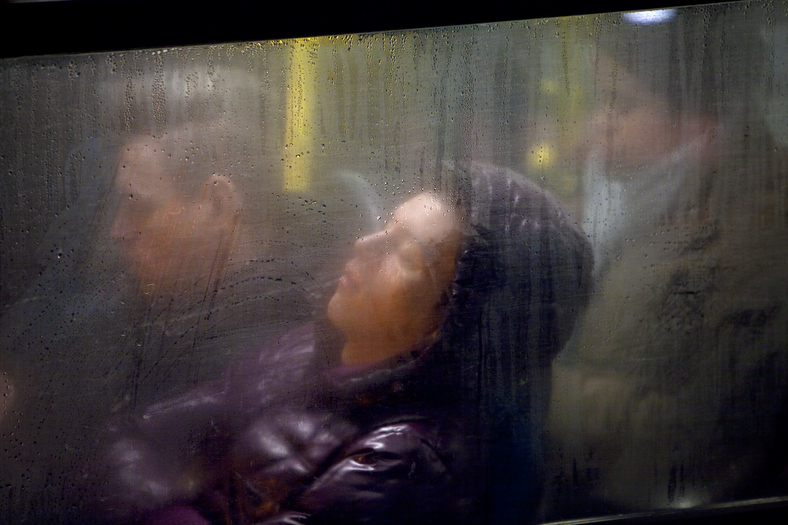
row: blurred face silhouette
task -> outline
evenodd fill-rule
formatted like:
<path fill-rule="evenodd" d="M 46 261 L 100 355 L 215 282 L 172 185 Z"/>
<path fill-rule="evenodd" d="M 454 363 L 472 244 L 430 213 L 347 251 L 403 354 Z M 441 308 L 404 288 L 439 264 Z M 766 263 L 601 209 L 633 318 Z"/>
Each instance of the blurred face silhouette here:
<path fill-rule="evenodd" d="M 603 52 L 599 50 L 596 62 L 596 85 L 600 98 L 600 110 L 591 118 L 589 133 L 589 145 L 604 157 L 608 168 L 618 168 L 626 170 L 652 165 L 662 159 L 681 146 L 712 130 L 716 123 L 702 115 L 683 112 L 680 117 L 671 108 L 665 95 L 653 90 L 645 81 Z M 652 66 L 663 66 L 667 69 L 667 64 L 652 64 Z"/>
<path fill-rule="evenodd" d="M 372 344 L 406 351 L 436 330 L 442 318 L 442 305 L 454 277 L 456 256 L 460 240 L 457 218 L 442 200 L 431 194 L 422 194 L 399 206 L 391 219 L 380 232 L 359 239 L 355 244 L 353 258 L 348 264 L 328 308 L 329 319 L 343 332 L 348 341 Z"/>
<path fill-rule="evenodd" d="M 206 175 L 204 183 L 193 183 L 186 172 L 187 167 L 174 150 L 176 145 L 173 140 L 157 140 L 142 138 L 128 143 L 122 152 L 115 183 L 116 189 L 120 196 L 120 205 L 111 230 L 112 237 L 121 243 L 124 255 L 143 293 L 175 293 L 195 288 L 205 283 L 222 264 L 227 254 L 223 250 L 225 237 L 229 235 L 228 217 L 218 212 L 220 206 L 214 193 L 219 182 Z"/>

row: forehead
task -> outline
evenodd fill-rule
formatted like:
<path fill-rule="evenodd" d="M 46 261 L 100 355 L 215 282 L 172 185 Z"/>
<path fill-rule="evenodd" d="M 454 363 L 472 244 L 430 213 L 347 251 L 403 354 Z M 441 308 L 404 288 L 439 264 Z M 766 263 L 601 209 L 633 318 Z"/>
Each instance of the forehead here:
<path fill-rule="evenodd" d="M 393 222 L 407 230 L 421 243 L 432 243 L 444 241 L 449 234 L 458 231 L 457 218 L 455 214 L 445 202 L 437 196 L 432 194 L 421 194 L 405 202 L 398 207 L 393 214 Z"/>
<path fill-rule="evenodd" d="M 140 197 L 162 195 L 171 189 L 175 175 L 173 168 L 171 141 L 166 141 L 151 139 L 137 139 L 127 142 L 122 149 L 115 183 L 119 191 L 131 191 Z"/>

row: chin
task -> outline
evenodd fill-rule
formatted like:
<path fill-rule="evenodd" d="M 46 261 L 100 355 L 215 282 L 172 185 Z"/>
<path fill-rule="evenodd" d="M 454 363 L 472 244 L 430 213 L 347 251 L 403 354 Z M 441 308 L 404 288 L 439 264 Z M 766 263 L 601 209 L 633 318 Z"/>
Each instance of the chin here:
<path fill-rule="evenodd" d="M 329 301 L 327 308 L 327 317 L 332 324 L 338 328 L 341 328 L 343 323 L 341 322 L 344 317 L 343 312 L 342 299 L 339 292 L 336 292 Z"/>

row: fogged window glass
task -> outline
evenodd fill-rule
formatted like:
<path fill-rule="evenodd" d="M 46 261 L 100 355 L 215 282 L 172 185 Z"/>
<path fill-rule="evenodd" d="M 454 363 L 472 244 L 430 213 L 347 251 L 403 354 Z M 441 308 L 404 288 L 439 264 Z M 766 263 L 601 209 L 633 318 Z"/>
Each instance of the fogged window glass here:
<path fill-rule="evenodd" d="M 1 169 L 4 190 L 0 194 L 0 521 L 4 523 L 144 523 L 151 524 L 533 522 L 706 505 L 785 494 L 788 477 L 788 311 L 786 145 L 788 141 L 788 25 L 782 4 L 757 3 L 268 42 L 12 59 L 0 61 Z"/>

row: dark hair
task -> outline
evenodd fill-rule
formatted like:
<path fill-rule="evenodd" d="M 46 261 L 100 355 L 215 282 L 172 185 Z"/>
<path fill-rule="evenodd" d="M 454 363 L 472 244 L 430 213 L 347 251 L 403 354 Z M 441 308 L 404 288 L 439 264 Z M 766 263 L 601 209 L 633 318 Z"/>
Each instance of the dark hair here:
<path fill-rule="evenodd" d="M 519 345 L 526 349 L 517 355 L 524 359 L 527 353 L 543 362 L 549 362 L 568 340 L 578 314 L 586 302 L 591 287 L 592 251 L 587 237 L 568 212 L 555 197 L 514 171 L 499 167 L 473 163 L 459 166 L 457 175 L 467 180 L 459 198 L 460 213 L 466 216 L 468 231 L 458 253 L 456 276 L 452 286 L 449 312 L 443 331 L 446 337 L 468 339 L 479 325 L 494 321 L 497 327 L 511 329 L 513 347 Z"/>
<path fill-rule="evenodd" d="M 485 492 L 483 515 L 508 520 L 532 517 L 540 495 L 540 445 L 548 401 L 550 362 L 569 339 L 576 319 L 587 300 L 591 285 L 592 251 L 586 236 L 556 198 L 512 170 L 472 163 L 458 166 L 455 171 L 459 181 L 459 210 L 466 218 L 469 230 L 458 254 L 456 278 L 453 282 L 448 315 L 443 328 L 443 348 L 452 355 L 467 407 L 467 416 L 478 425 L 484 475 L 480 481 Z"/>

